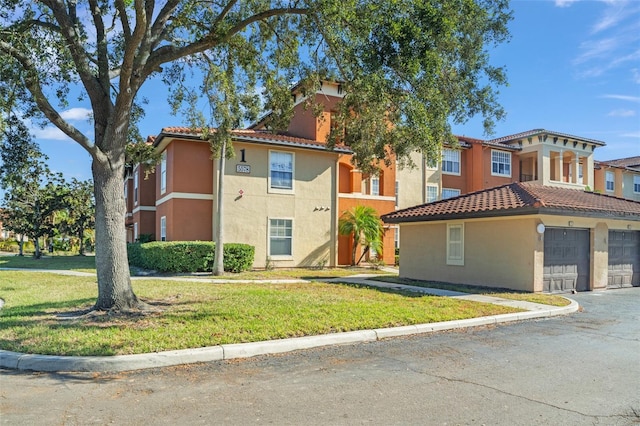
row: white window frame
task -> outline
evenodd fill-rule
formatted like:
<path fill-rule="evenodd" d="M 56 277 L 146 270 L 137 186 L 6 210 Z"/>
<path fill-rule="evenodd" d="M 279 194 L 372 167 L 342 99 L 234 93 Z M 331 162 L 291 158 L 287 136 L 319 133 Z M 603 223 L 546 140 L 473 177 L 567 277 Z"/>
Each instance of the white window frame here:
<path fill-rule="evenodd" d="M 371 180 L 371 191 L 370 195 L 372 195 L 376 196 L 380 195 L 380 181 L 378 177 L 372 177 Z"/>
<path fill-rule="evenodd" d="M 461 175 L 461 159 L 460 150 L 444 149 L 442 156 L 442 173 L 452 175 Z"/>
<path fill-rule="evenodd" d="M 137 165 L 134 169 L 134 198 L 134 205 L 138 205 L 139 197 L 139 180 L 138 167 Z"/>
<path fill-rule="evenodd" d="M 167 240 L 166 235 L 166 216 L 162 216 L 160 219 L 160 241 L 165 241 Z"/>
<path fill-rule="evenodd" d="M 269 159 L 268 190 L 269 194 L 270 193 L 293 194 L 295 187 L 295 152 L 276 150 L 269 150 Z M 291 156 L 291 183 L 290 188 L 287 187 L 273 186 L 272 177 L 272 165 L 274 164 L 272 160 L 272 154 L 282 154 Z M 284 173 L 289 173 L 289 171 L 284 171 Z"/>
<path fill-rule="evenodd" d="M 128 179 L 126 179 L 124 185 L 124 195 L 125 201 L 127 204 L 128 206 Z"/>
<path fill-rule="evenodd" d="M 464 266 L 464 223 L 451 223 L 453 224 L 447 224 L 446 259 L 446 265 Z M 457 239 L 452 238 L 454 231 L 459 231 L 459 238 Z"/>
<path fill-rule="evenodd" d="M 614 192 L 615 190 L 615 176 L 614 172 L 609 171 L 605 171 L 605 190 L 608 192 Z"/>
<path fill-rule="evenodd" d="M 268 246 L 267 250 L 269 258 L 275 260 L 292 260 L 293 258 L 294 246 L 293 248 L 294 239 L 293 241 L 294 231 L 294 222 L 293 218 L 270 217 L 268 220 L 268 229 L 267 238 Z M 290 254 L 272 254 L 272 238 L 282 239 L 286 238 L 290 240 Z M 272 230 L 274 226 L 273 221 L 285 221 L 284 226 L 285 226 L 284 230 L 286 231 L 287 222 L 289 222 L 290 230 L 290 235 L 272 235 Z M 279 227 L 279 224 L 274 225 Z"/>
<path fill-rule="evenodd" d="M 640 193 L 640 175 L 634 175 L 633 178 L 633 192 L 637 194 Z"/>
<path fill-rule="evenodd" d="M 134 222 L 133 227 L 133 240 L 135 243 L 138 239 L 138 223 L 136 222 Z"/>
<path fill-rule="evenodd" d="M 427 184 L 425 187 L 425 202 L 428 203 L 438 201 L 439 197 L 439 188 L 437 184 Z M 432 197 L 430 199 L 430 189 L 432 193 Z"/>
<path fill-rule="evenodd" d="M 165 150 L 162 154 L 160 166 L 160 188 L 161 194 L 165 194 L 167 187 L 167 151 Z"/>
<path fill-rule="evenodd" d="M 491 149 L 491 175 L 494 176 L 507 177 L 511 177 L 511 169 L 512 157 L 510 152 Z M 500 171 L 501 165 L 503 170 Z"/>
<path fill-rule="evenodd" d="M 399 181 L 396 180 L 395 183 L 395 207 L 398 207 L 399 205 L 399 185 L 400 185 Z"/>
<path fill-rule="evenodd" d="M 398 226 L 397 225 L 394 229 L 394 247 L 395 249 L 399 249 L 400 245 L 400 227 Z"/>
<path fill-rule="evenodd" d="M 460 189 L 450 188 L 442 188 L 442 192 L 441 199 L 443 200 L 460 196 L 461 192 Z M 450 194 L 450 196 L 445 196 L 445 192 Z"/>

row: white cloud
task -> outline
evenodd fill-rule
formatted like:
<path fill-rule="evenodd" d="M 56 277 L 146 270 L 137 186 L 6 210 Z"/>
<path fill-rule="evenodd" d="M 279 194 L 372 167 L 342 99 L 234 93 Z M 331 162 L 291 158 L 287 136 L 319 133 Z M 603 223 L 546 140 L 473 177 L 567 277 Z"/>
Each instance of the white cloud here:
<path fill-rule="evenodd" d="M 600 19 L 594 26 L 592 30 L 593 33 L 597 33 L 616 26 L 619 22 L 623 20 L 627 17 L 629 12 L 626 9 L 629 1 L 604 1 L 609 7 L 605 11 L 603 15 Z"/>
<path fill-rule="evenodd" d="M 621 109 L 617 109 L 608 113 L 607 116 L 616 117 L 633 117 L 636 115 L 636 111 L 632 110 Z"/>
<path fill-rule="evenodd" d="M 89 119 L 92 115 L 92 110 L 85 108 L 72 108 L 63 112 L 59 115 L 65 120 L 84 120 Z"/>
<path fill-rule="evenodd" d="M 571 4 L 578 1 L 579 0 L 555 0 L 555 6 L 560 7 L 567 7 L 571 6 Z"/>
<path fill-rule="evenodd" d="M 36 139 L 53 140 L 63 140 L 70 141 L 71 139 L 65 134 L 61 130 L 54 126 L 48 126 L 44 128 L 34 127 L 31 128 L 32 132 Z"/>
<path fill-rule="evenodd" d="M 623 137 L 640 138 L 640 131 L 636 131 L 634 132 L 626 133 L 619 135 Z"/>
<path fill-rule="evenodd" d="M 640 84 L 640 70 L 639 68 L 635 68 L 631 70 L 632 76 L 632 82 L 637 83 L 635 84 Z"/>
<path fill-rule="evenodd" d="M 640 97 L 636 96 L 620 95 L 611 94 L 609 95 L 605 95 L 601 96 L 602 98 L 613 99 L 621 100 L 626 101 L 638 103 L 640 103 Z"/>

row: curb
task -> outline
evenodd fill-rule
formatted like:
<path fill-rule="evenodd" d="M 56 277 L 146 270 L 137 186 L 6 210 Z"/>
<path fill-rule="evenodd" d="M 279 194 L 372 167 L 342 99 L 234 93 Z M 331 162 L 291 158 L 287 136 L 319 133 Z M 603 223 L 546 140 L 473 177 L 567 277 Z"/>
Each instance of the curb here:
<path fill-rule="evenodd" d="M 545 318 L 570 314 L 579 310 L 579 303 L 569 298 L 571 304 L 564 307 L 552 307 L 532 311 L 426 324 L 326 334 L 317 336 L 312 336 L 238 344 L 226 344 L 209 347 L 130 355 L 102 356 L 59 356 L 28 354 L 0 350 L 0 368 L 47 372 L 118 372 L 233 359 L 282 353 L 325 346 L 371 342 L 389 338 L 505 323 L 533 319 Z"/>

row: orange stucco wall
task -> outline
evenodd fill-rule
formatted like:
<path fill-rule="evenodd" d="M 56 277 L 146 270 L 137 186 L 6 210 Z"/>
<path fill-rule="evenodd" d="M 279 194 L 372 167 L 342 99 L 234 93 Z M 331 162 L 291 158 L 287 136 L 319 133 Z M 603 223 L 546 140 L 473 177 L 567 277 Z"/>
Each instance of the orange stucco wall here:
<path fill-rule="evenodd" d="M 163 215 L 167 218 L 166 241 L 186 241 L 193 240 L 208 241 L 212 240 L 212 224 L 213 204 L 212 200 L 172 199 L 163 203 L 157 207 L 155 233 L 156 239 L 160 239 L 161 232 L 160 227 L 160 219 Z"/>
<path fill-rule="evenodd" d="M 204 141 L 196 141 L 175 139 L 167 147 L 167 189 L 166 193 L 175 192 L 211 194 L 213 190 L 212 176 L 213 168 L 212 156 L 209 144 Z M 157 179 L 157 186 L 160 187 L 160 175 Z"/>

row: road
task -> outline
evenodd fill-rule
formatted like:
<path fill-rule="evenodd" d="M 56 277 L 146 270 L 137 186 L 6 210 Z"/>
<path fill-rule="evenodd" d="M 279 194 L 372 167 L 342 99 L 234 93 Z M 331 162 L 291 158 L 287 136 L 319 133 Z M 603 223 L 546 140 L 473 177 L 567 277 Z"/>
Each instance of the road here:
<path fill-rule="evenodd" d="M 0 423 L 10 425 L 72 425 L 113 424 L 125 425 L 202 424 L 325 424 L 522 425 L 640 425 L 640 288 L 571 295 L 583 307 L 583 311 L 569 316 L 460 331 L 392 339 L 371 343 L 323 348 L 273 356 L 114 374 L 60 374 L 2 371 L 0 379 Z"/>

